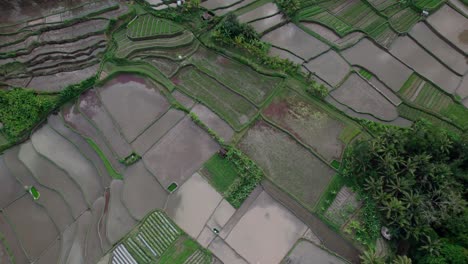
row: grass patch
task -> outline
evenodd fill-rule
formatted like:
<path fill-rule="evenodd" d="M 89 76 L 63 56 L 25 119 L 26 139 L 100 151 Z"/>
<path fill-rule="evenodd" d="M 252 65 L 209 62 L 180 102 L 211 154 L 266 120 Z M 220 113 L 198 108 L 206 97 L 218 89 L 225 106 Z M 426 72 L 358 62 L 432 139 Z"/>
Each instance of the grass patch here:
<path fill-rule="evenodd" d="M 359 72 L 359 74 L 367 80 L 369 80 L 373 77 L 372 73 L 371 73 L 364 69 L 360 69 Z"/>
<path fill-rule="evenodd" d="M 30 193 L 34 200 L 38 200 L 40 198 L 40 194 L 38 190 L 33 186 L 32 185 L 29 189 L 29 193 Z"/>
<path fill-rule="evenodd" d="M 177 189 L 178 185 L 175 183 L 171 183 L 167 188 L 168 191 L 171 192 L 172 192 Z"/>
<path fill-rule="evenodd" d="M 237 174 L 235 165 L 231 161 L 226 158 L 224 158 L 217 154 L 214 154 L 204 165 L 204 167 L 208 173 L 211 184 L 221 193 L 224 194 L 238 177 L 238 172 Z"/>
<path fill-rule="evenodd" d="M 101 150 L 97 144 L 92 140 L 88 138 L 86 140 L 88 143 L 94 150 L 98 155 L 103 162 L 106 169 L 110 176 L 114 179 L 118 179 L 122 180 L 123 178 L 123 176 L 115 170 L 110 162 L 105 155 Z"/>
<path fill-rule="evenodd" d="M 339 161 L 335 160 L 334 159 L 331 163 L 331 166 L 337 170 L 339 170 L 341 165 L 341 163 Z"/>
<path fill-rule="evenodd" d="M 345 185 L 345 178 L 339 174 L 336 174 L 331 180 L 319 200 L 314 209 L 318 213 L 322 215 L 324 215 L 324 214 L 330 205 L 331 205 L 340 189 Z"/>
<path fill-rule="evenodd" d="M 348 144 L 358 135 L 361 131 L 358 127 L 350 125 L 347 125 L 341 132 L 339 136 L 339 138 L 343 143 Z"/>
<path fill-rule="evenodd" d="M 201 254 L 204 254 L 204 260 L 207 262 L 199 262 L 202 263 L 209 263 L 211 259 L 211 255 L 206 252 L 198 243 L 187 236 L 183 235 L 170 247 L 162 254 L 158 262 L 160 264 L 183 264 L 189 258 L 198 251 L 201 251 Z"/>

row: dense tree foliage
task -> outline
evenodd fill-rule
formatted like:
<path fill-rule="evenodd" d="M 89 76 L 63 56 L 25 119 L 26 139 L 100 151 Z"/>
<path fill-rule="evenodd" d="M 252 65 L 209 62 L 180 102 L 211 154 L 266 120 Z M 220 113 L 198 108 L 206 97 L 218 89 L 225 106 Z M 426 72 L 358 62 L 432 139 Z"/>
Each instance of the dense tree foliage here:
<path fill-rule="evenodd" d="M 6 135 L 11 140 L 15 140 L 20 137 L 29 130 L 55 106 L 55 98 L 51 96 L 41 96 L 32 90 L 26 89 L 16 88 L 11 90 L 0 90 L 0 121 L 3 125 L 2 129 Z"/>
<path fill-rule="evenodd" d="M 251 25 L 239 22 L 237 18 L 234 14 L 228 14 L 221 22 L 217 24 L 216 28 L 213 30 L 212 35 L 213 40 L 223 46 L 233 46 L 247 52 L 249 56 L 248 57 L 254 61 L 275 70 L 280 70 L 292 74 L 298 73 L 300 66 L 289 60 L 276 57 L 269 56 L 270 45 L 262 41 L 261 40 L 258 34 Z"/>
<path fill-rule="evenodd" d="M 450 134 L 444 130 L 432 126 L 421 120 L 408 129 L 389 128 L 384 130 L 376 137 L 370 140 L 360 141 L 354 144 L 347 158 L 345 174 L 352 177 L 359 191 L 377 203 L 377 209 L 382 221 L 391 231 L 394 241 L 399 241 L 409 245 L 414 256 L 439 256 L 447 262 L 425 262 L 429 263 L 451 263 L 446 255 L 466 260 L 466 236 L 467 230 L 466 193 L 468 169 L 468 137 Z M 434 261 L 435 257 L 429 260 Z"/>

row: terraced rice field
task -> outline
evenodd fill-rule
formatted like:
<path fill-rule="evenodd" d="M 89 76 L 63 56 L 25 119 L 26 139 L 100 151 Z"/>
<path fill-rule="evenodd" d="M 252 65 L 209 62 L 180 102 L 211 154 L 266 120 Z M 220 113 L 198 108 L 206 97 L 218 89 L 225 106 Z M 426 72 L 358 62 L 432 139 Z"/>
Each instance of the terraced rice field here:
<path fill-rule="evenodd" d="M 239 146 L 244 152 L 255 160 L 265 171 L 267 177 L 277 184 L 281 186 L 289 193 L 295 197 L 307 207 L 312 209 L 318 200 L 320 194 L 324 189 L 335 172 L 318 158 L 299 144 L 288 135 L 273 127 L 263 121 L 259 121 L 246 134 L 239 144 Z"/>
<path fill-rule="evenodd" d="M 181 89 L 188 94 L 199 100 L 212 109 L 221 116 L 232 126 L 237 130 L 249 122 L 257 112 L 257 110 L 255 106 L 245 98 L 229 89 L 215 80 L 211 79 L 207 75 L 192 67 L 188 67 L 180 70 L 174 80 L 179 83 Z M 209 86 L 210 90 L 206 90 Z"/>
<path fill-rule="evenodd" d="M 335 118 L 321 107 L 306 100 L 291 90 L 290 91 L 278 97 L 264 110 L 264 115 L 296 137 L 311 147 L 317 153 L 325 158 L 329 162 L 335 159 L 339 160 L 347 142 L 342 142 L 339 137 L 344 131 L 346 124 Z"/>
<path fill-rule="evenodd" d="M 189 61 L 195 65 L 202 72 L 220 82 L 225 86 L 229 87 L 237 93 L 245 97 L 258 106 L 262 104 L 273 92 L 281 80 L 280 78 L 262 74 L 255 70 L 242 64 L 239 62 L 217 53 L 204 48 L 200 48 L 190 57 Z M 238 77 L 242 75 L 242 79 Z"/>
<path fill-rule="evenodd" d="M 130 39 L 135 40 L 151 38 L 162 37 L 167 37 L 177 35 L 183 31 L 182 27 L 168 20 L 157 18 L 151 15 L 144 15 L 138 17 L 130 23 L 127 27 L 127 35 Z"/>
<path fill-rule="evenodd" d="M 156 48 L 162 49 L 173 48 L 188 46 L 194 41 L 194 37 L 192 33 L 188 31 L 184 31 L 180 34 L 173 37 L 165 38 L 158 38 L 145 40 L 135 41 L 130 40 L 127 36 L 126 30 L 122 29 L 114 34 L 114 37 L 117 43 L 118 47 L 116 53 L 116 57 L 124 58 L 134 54 L 135 53 Z"/>
<path fill-rule="evenodd" d="M 447 118 L 462 128 L 466 128 L 468 125 L 468 119 L 466 118 L 468 111 L 465 107 L 458 103 L 457 103 L 449 96 L 430 83 L 420 78 L 416 75 L 412 75 L 399 92 L 405 99 L 429 111 L 437 113 Z"/>

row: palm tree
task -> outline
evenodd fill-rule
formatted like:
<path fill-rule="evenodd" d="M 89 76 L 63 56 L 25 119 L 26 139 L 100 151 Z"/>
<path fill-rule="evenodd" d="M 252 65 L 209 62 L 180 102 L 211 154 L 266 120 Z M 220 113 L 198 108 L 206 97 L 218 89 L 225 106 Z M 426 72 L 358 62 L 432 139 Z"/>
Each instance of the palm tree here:
<path fill-rule="evenodd" d="M 370 249 L 366 251 L 361 255 L 359 256 L 362 262 L 360 263 L 365 264 L 385 264 L 385 262 L 383 258 L 377 255 L 377 254 L 374 249 Z"/>
<path fill-rule="evenodd" d="M 392 264 L 412 264 L 412 260 L 406 256 L 397 256 L 392 262 Z"/>

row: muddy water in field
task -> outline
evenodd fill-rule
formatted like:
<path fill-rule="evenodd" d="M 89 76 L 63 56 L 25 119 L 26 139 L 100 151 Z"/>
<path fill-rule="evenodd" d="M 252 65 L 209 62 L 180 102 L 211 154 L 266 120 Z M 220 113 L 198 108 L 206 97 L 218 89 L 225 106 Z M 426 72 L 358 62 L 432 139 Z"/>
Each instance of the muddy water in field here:
<path fill-rule="evenodd" d="M 249 22 L 256 19 L 273 15 L 279 12 L 279 10 L 276 5 L 277 4 L 271 3 L 267 3 L 238 17 L 239 21 L 243 23 Z"/>
<path fill-rule="evenodd" d="M 32 259 L 37 259 L 40 255 L 55 239 L 59 234 L 54 224 L 44 208 L 33 201 L 30 195 L 25 195 L 6 208 L 5 207 L 5 212 L 14 227 L 16 234 L 28 255 Z"/>
<path fill-rule="evenodd" d="M 128 141 L 132 141 L 146 128 L 155 120 L 161 116 L 169 107 L 169 103 L 166 99 L 150 81 L 139 76 L 128 74 L 121 74 L 112 80 L 106 83 L 103 87 L 98 89 L 100 93 L 102 102 L 108 110 L 113 119 L 117 122 Z"/>
<path fill-rule="evenodd" d="M 427 19 L 428 22 L 435 30 L 460 49 L 465 52 L 468 52 L 468 19 L 449 6 L 445 5 Z"/>
<path fill-rule="evenodd" d="M 292 23 L 283 26 L 270 32 L 262 37 L 262 40 L 272 43 L 274 45 L 290 51 L 296 55 L 306 60 L 319 54 L 329 49 L 329 46 L 317 39 L 311 36 L 298 27 Z"/>

